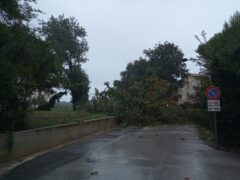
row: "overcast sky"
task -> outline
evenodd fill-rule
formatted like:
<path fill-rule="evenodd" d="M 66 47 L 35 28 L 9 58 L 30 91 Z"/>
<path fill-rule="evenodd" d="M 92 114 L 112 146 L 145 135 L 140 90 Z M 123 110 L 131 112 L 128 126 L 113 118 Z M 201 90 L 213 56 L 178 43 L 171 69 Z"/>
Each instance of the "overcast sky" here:
<path fill-rule="evenodd" d="M 89 61 L 83 65 L 84 68 L 89 76 L 91 83 L 91 87 L 90 94 L 94 92 L 94 88 L 103 89 L 104 87 L 103 83 L 107 81 L 111 83 L 115 80 L 120 78 L 120 72 L 126 69 L 126 64 L 141 57 L 143 49 L 152 48 L 159 42 L 169 41 L 175 43 L 184 53 L 186 58 L 196 57 L 195 51 L 199 43 L 193 36 L 200 34 L 201 30 L 205 30 L 209 39 L 216 33 L 221 31 L 223 24 L 236 10 L 240 10 L 240 0 L 37 0 L 37 7 L 46 14 L 38 16 L 41 19 L 47 20 L 52 15 L 57 16 L 63 14 L 67 17 L 73 16 L 79 21 L 80 25 L 86 29 L 87 33 L 87 39 L 90 49 L 88 53 L 88 57 Z M 192 73 L 198 72 L 198 68 L 189 63 L 188 68 Z M 62 99 L 69 101 L 71 97 L 67 96 Z"/>

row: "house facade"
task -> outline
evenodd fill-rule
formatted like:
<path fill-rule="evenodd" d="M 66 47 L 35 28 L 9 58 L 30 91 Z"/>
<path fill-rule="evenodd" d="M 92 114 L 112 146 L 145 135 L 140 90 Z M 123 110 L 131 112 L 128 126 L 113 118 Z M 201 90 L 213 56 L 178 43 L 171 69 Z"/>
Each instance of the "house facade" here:
<path fill-rule="evenodd" d="M 187 104 L 194 105 L 200 103 L 200 93 L 202 85 L 203 80 L 208 78 L 209 77 L 203 74 L 188 74 L 184 81 L 183 87 L 178 89 L 178 104 L 183 105 L 183 104 Z"/>

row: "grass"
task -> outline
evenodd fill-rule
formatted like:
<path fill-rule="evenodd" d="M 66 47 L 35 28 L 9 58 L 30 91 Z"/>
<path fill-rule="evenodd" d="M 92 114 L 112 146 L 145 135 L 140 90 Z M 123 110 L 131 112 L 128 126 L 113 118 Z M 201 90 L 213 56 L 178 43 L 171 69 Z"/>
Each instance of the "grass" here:
<path fill-rule="evenodd" d="M 52 111 L 35 111 L 28 114 L 28 129 L 31 129 L 44 127 L 70 123 L 79 122 L 85 120 L 100 118 L 106 117 L 108 115 L 101 113 L 96 113 L 80 112 L 76 112 L 69 110 L 62 110 L 56 109 Z"/>
<path fill-rule="evenodd" d="M 204 128 L 200 126 L 195 124 L 196 128 L 197 126 L 198 132 L 200 139 L 204 140 L 210 143 L 213 143 L 213 137 L 214 139 L 213 134 L 213 133 L 205 128 Z"/>

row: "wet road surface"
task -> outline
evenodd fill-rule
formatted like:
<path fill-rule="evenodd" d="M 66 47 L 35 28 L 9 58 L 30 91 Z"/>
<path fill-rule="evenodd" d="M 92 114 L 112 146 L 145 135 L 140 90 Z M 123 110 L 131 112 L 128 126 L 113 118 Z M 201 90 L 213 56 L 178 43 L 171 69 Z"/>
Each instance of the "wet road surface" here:
<path fill-rule="evenodd" d="M 38 157 L 15 168 L 2 179 L 6 180 L 98 180 L 184 180 L 185 177 L 189 177 L 190 180 L 240 180 L 240 156 L 234 154 L 216 150 L 209 146 L 199 139 L 195 128 L 188 126 L 160 126 L 162 127 L 144 128 L 140 129 L 136 128 L 117 129 L 107 133 L 84 139 L 78 142 L 53 151 Z"/>

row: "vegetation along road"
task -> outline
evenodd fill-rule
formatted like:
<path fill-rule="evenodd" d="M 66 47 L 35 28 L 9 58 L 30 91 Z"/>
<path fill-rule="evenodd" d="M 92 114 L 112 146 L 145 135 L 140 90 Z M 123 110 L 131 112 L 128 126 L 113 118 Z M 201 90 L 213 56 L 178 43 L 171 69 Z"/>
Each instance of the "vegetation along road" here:
<path fill-rule="evenodd" d="M 127 179 L 132 180 L 155 180 L 179 180 L 183 179 L 204 180 L 224 180 L 228 179 L 235 180 L 240 180 L 240 156 L 238 155 L 217 150 L 209 146 L 199 139 L 196 128 L 189 126 L 161 126 L 156 127 L 116 129 L 110 132 L 85 139 L 78 142 L 50 152 L 15 168 L 7 175 L 2 179 L 6 180 L 13 179 L 23 180 L 32 179 L 51 180 L 56 179 L 61 180 L 65 179 L 76 180 L 92 179 L 107 180 L 123 180 Z"/>

